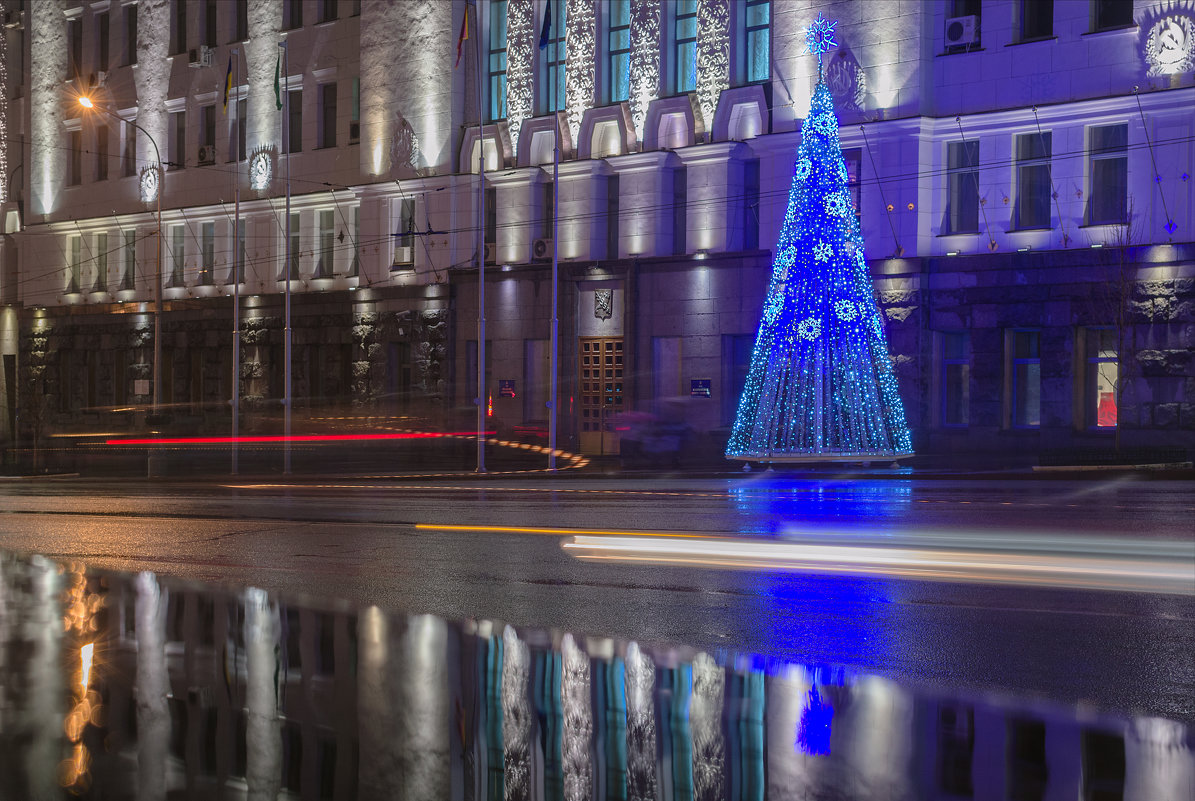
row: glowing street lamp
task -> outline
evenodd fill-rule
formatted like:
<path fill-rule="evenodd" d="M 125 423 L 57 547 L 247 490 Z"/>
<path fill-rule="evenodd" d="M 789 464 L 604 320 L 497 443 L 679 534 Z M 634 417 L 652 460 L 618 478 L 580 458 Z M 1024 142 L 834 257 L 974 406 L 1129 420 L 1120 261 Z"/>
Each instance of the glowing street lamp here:
<path fill-rule="evenodd" d="M 161 200 L 164 178 L 159 148 L 151 134 L 135 122 L 124 118 L 101 106 L 95 104 L 92 99 L 86 96 L 79 96 L 78 101 L 84 108 L 101 112 L 142 132 L 154 147 L 156 163 L 152 183 L 147 183 L 142 187 L 143 195 L 147 194 L 151 186 L 156 204 L 157 243 L 156 250 L 156 273 L 154 290 L 153 386 L 152 402 L 154 414 L 159 412 L 162 382 L 161 378 L 162 350 L 161 322 L 162 312 L 162 231 Z"/>

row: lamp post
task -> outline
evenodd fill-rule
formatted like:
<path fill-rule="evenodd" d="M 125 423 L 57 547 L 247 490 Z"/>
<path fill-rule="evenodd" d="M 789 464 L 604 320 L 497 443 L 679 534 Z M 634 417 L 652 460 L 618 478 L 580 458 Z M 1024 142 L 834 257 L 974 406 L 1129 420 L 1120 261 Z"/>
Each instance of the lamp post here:
<path fill-rule="evenodd" d="M 141 126 L 134 122 L 123 118 L 109 110 L 97 105 L 86 95 L 78 98 L 81 107 L 99 111 L 142 132 L 150 142 L 155 152 L 156 168 L 160 177 L 155 190 L 157 239 L 156 252 L 156 274 L 154 286 L 154 328 L 153 351 L 153 389 L 152 404 L 154 415 L 158 414 L 161 397 L 161 378 L 162 344 L 161 328 L 162 306 L 162 232 L 161 199 L 164 181 L 164 173 L 159 149 L 152 135 Z"/>

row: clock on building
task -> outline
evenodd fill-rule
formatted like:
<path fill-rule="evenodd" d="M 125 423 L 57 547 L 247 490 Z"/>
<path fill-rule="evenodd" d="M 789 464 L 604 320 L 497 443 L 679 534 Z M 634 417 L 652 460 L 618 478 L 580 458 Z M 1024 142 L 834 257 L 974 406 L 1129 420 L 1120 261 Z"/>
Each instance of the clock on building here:
<path fill-rule="evenodd" d="M 256 154 L 252 157 L 249 169 L 251 189 L 262 190 L 266 189 L 272 178 L 273 167 L 272 160 L 269 153 L 263 151 Z"/>
<path fill-rule="evenodd" d="M 144 169 L 141 174 L 140 179 L 140 192 L 142 201 L 148 203 L 155 201 L 157 199 L 160 186 L 160 180 L 157 167 L 152 166 Z"/>

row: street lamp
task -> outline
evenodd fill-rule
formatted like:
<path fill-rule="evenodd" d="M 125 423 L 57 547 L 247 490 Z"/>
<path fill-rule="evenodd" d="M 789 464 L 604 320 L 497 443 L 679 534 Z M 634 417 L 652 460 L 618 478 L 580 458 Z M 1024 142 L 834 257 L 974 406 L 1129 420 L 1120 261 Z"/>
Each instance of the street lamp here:
<path fill-rule="evenodd" d="M 156 208 L 157 245 L 156 254 L 156 278 L 154 286 L 154 329 L 153 352 L 153 391 L 152 402 L 154 415 L 158 414 L 161 397 L 161 383 L 162 343 L 161 328 L 162 306 L 162 232 L 161 199 L 164 181 L 164 173 L 159 149 L 152 135 L 137 123 L 122 117 L 103 107 L 96 105 L 88 96 L 80 96 L 78 100 L 80 105 L 88 109 L 99 111 L 142 132 L 154 147 L 158 180 L 155 193 Z"/>

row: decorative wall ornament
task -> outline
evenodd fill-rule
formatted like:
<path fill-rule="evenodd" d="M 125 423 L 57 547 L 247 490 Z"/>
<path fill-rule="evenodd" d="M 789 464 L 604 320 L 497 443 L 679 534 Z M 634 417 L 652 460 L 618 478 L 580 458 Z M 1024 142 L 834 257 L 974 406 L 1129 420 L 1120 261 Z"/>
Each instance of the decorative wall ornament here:
<path fill-rule="evenodd" d="M 249 168 L 250 188 L 261 193 L 267 190 L 273 178 L 274 172 L 274 153 L 272 147 L 264 147 L 259 149 L 250 157 Z"/>
<path fill-rule="evenodd" d="M 568 0 L 565 79 L 565 108 L 573 142 L 577 143 L 584 112 L 595 105 L 596 34 L 597 16 L 594 0 Z"/>
<path fill-rule="evenodd" d="M 139 181 L 140 195 L 142 202 L 148 203 L 152 203 L 157 199 L 160 189 L 161 179 L 160 170 L 157 165 L 150 165 L 141 170 Z"/>
<path fill-rule="evenodd" d="M 535 56 L 537 36 L 534 17 L 534 6 L 532 0 L 509 0 L 507 7 L 507 115 L 513 151 L 517 153 L 522 122 L 533 114 L 533 61 Z"/>
<path fill-rule="evenodd" d="M 715 112 L 722 91 L 729 88 L 730 68 L 730 13 L 728 0 L 699 0 L 699 22 L 696 49 L 697 75 L 696 84 L 696 94 L 706 130 L 712 131 Z"/>
<path fill-rule="evenodd" d="M 418 137 L 410 123 L 400 112 L 396 112 L 393 127 L 390 149 L 390 166 L 391 174 L 400 177 L 412 177 L 419 173 L 419 163 L 421 159 L 420 148 Z"/>
<path fill-rule="evenodd" d="M 1192 70 L 1195 66 L 1195 20 L 1194 11 L 1185 13 L 1169 13 L 1160 17 L 1149 27 L 1145 45 L 1145 59 L 1148 65 L 1147 76 L 1154 77 L 1181 74 Z"/>
<path fill-rule="evenodd" d="M 503 634 L 502 697 L 502 727 L 504 766 L 504 781 L 506 798 L 530 798 L 531 743 L 530 739 L 532 716 L 529 699 L 530 654 L 528 645 L 519 639 L 514 629 L 507 625 Z"/>
<path fill-rule="evenodd" d="M 826 67 L 824 79 L 828 86 L 837 106 L 841 109 L 849 111 L 861 111 L 864 107 L 867 90 L 866 73 L 848 47 L 842 47 Z"/>
<path fill-rule="evenodd" d="M 661 0 L 632 0 L 631 23 L 630 88 L 629 104 L 637 138 L 641 143 L 644 138 L 644 125 L 650 103 L 659 96 L 661 66 L 660 61 Z"/>
<path fill-rule="evenodd" d="M 613 307 L 613 289 L 597 289 L 594 296 L 595 301 L 594 314 L 596 318 L 603 320 L 609 319 L 612 315 Z"/>

